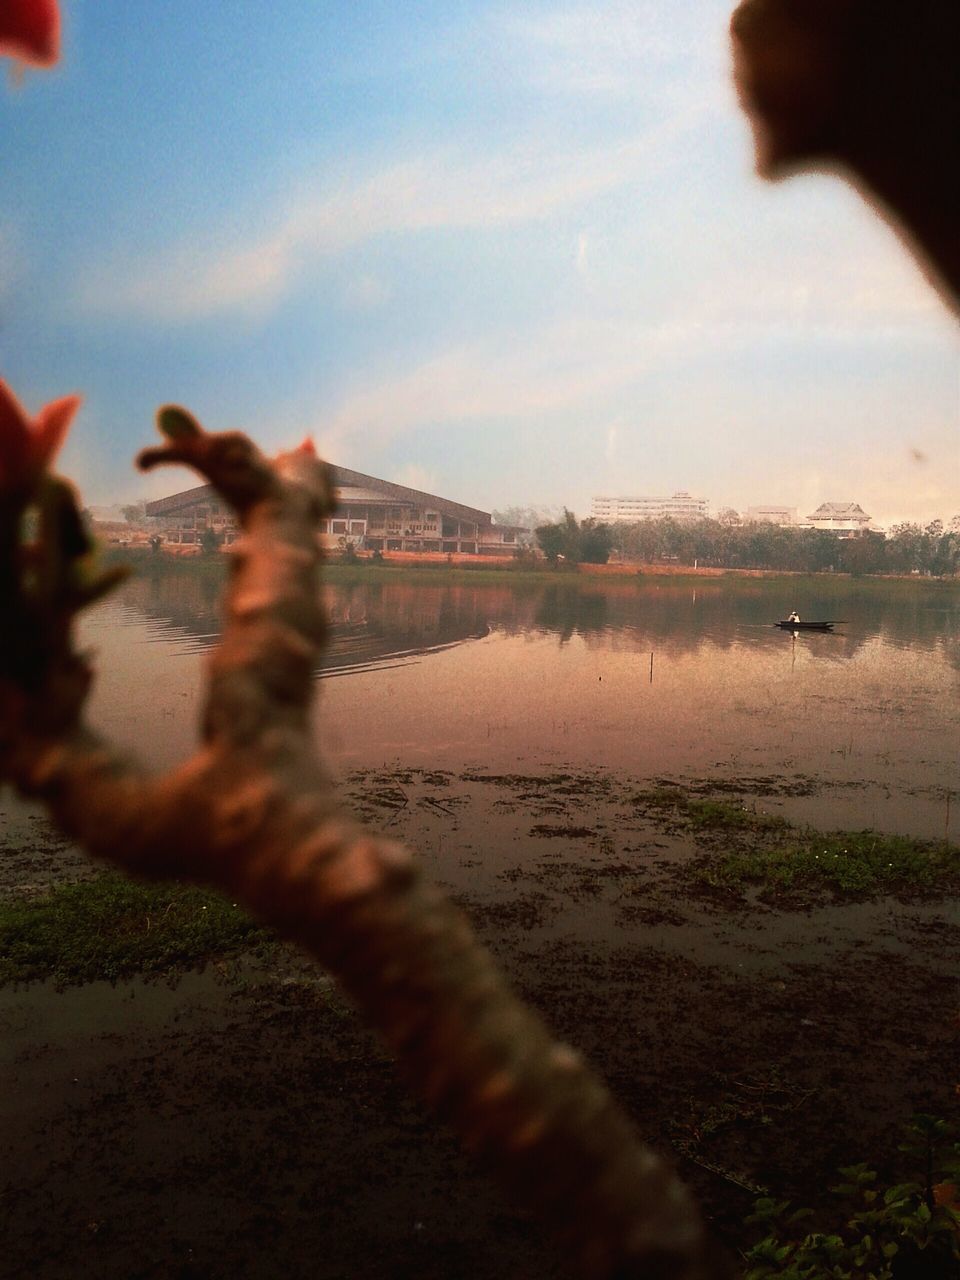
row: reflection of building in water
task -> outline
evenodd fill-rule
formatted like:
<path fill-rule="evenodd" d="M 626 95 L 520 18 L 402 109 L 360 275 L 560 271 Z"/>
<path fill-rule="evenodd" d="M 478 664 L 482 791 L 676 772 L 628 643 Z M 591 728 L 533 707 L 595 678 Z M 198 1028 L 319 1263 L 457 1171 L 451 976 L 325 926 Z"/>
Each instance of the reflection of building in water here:
<path fill-rule="evenodd" d="M 475 587 L 414 585 L 399 581 L 360 586 L 323 585 L 323 599 L 329 627 L 321 669 L 327 673 L 387 663 L 484 637 L 490 633 L 490 609 L 508 609 L 513 593 Z M 150 561 L 149 572 L 131 579 L 122 586 L 122 603 L 161 625 L 156 638 L 170 638 L 195 651 L 209 649 L 220 640 L 220 593 L 225 582 L 223 573 L 201 573 L 162 561 Z"/>
<path fill-rule="evenodd" d="M 459 585 L 391 580 L 360 584 L 324 584 L 323 597 L 332 630 L 322 668 L 330 673 L 403 659 L 496 633 L 555 636 L 563 644 L 576 635 L 589 649 L 637 654 L 648 661 L 652 649 L 662 656 L 694 655 L 705 646 L 718 650 L 741 648 L 747 657 L 759 646 L 783 646 L 785 633 L 770 626 L 782 605 L 782 584 L 772 579 L 705 580 L 693 585 L 641 579 L 607 579 L 602 582 L 530 583 L 523 574 L 504 573 L 503 582 Z M 880 636 L 885 646 L 939 654 L 950 670 L 960 669 L 956 609 L 945 608 L 942 592 L 915 584 L 916 590 L 838 596 L 835 609 L 850 621 L 844 631 L 801 639 L 824 666 L 846 661 Z M 165 559 L 148 561 L 146 570 L 124 583 L 117 597 L 120 607 L 158 622 L 157 637 L 183 641 L 192 649 L 206 649 L 216 643 L 220 629 L 219 596 L 225 580 L 224 566 L 215 561 L 205 573 L 201 564 L 172 564 Z"/>
<path fill-rule="evenodd" d="M 852 536 L 859 532 L 865 532 L 870 528 L 871 518 L 856 502 L 825 502 L 820 505 L 815 512 L 807 517 L 807 521 L 816 529 L 836 533 L 840 536 Z"/>
<path fill-rule="evenodd" d="M 593 497 L 591 513 L 594 518 L 610 522 L 630 523 L 646 519 L 658 519 L 669 517 L 678 520 L 697 520 L 706 518 L 708 513 L 708 503 L 706 499 L 692 497 L 688 492 L 680 491 L 669 497 Z"/>
<path fill-rule="evenodd" d="M 494 525 L 490 513 L 345 468 L 330 466 L 338 505 L 332 517 L 321 522 L 321 540 L 329 547 L 352 546 L 374 551 L 410 551 L 479 554 L 511 554 L 517 544 L 518 526 Z M 207 527 L 231 539 L 238 530 L 232 512 L 209 485 L 203 485 L 147 504 L 146 515 L 175 541 L 196 542 Z"/>

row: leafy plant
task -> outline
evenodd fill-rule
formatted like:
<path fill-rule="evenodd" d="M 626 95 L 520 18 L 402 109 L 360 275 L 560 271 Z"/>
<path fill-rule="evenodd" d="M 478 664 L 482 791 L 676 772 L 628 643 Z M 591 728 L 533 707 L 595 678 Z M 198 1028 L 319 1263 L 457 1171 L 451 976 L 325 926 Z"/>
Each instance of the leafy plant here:
<path fill-rule="evenodd" d="M 792 1209 L 788 1202 L 766 1197 L 758 1200 L 746 1223 L 762 1228 L 763 1236 L 746 1254 L 745 1280 L 936 1280 L 960 1278 L 960 1220 L 956 1179 L 960 1176 L 960 1147 L 945 1121 L 926 1115 L 916 1115 L 907 1127 L 907 1140 L 899 1147 L 921 1171 L 916 1179 L 882 1188 L 875 1170 L 863 1163 L 840 1168 L 841 1182 L 830 1190 L 837 1196 L 828 1231 L 805 1230 L 817 1216 L 808 1208 Z"/>

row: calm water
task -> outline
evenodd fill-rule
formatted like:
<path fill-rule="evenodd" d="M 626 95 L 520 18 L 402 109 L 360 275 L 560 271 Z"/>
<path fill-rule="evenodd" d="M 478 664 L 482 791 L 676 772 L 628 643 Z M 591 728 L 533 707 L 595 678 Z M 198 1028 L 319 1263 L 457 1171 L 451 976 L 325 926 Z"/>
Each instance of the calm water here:
<path fill-rule="evenodd" d="M 774 581 L 630 578 L 590 584 L 414 585 L 400 581 L 326 588 L 333 638 L 321 672 L 318 733 L 339 769 L 401 765 L 516 773 L 609 767 L 639 779 L 742 780 L 747 789 L 772 777 L 816 783 L 817 796 L 778 801 L 786 814 L 826 825 L 871 826 L 923 835 L 960 837 L 960 790 L 957 773 L 960 707 L 960 590 L 933 584 L 798 583 L 790 599 Z M 100 728 L 162 768 L 190 751 L 200 703 L 203 655 L 218 635 L 218 584 L 182 569 L 139 576 L 91 615 L 82 639 L 99 652 L 100 675 L 90 714 Z M 769 625 L 794 607 L 805 617 L 844 618 L 836 634 L 789 635 Z"/>

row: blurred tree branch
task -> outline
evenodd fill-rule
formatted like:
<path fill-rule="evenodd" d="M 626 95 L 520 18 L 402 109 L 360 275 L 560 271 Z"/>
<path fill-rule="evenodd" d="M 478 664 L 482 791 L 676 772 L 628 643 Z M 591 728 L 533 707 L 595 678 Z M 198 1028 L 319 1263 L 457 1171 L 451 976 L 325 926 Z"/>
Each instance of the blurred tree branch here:
<path fill-rule="evenodd" d="M 209 480 L 237 511 L 244 533 L 233 549 L 223 639 L 211 658 L 201 743 L 195 756 L 167 776 L 152 776 L 99 740 L 82 722 L 82 705 L 91 673 L 68 639 L 79 602 L 64 589 L 70 561 L 56 568 L 53 615 L 32 612 L 22 573 L 5 580 L 0 608 L 30 653 L 51 624 L 60 638 L 27 683 L 9 662 L 0 682 L 0 771 L 25 794 L 42 799 L 63 830 L 93 853 L 137 874 L 188 879 L 219 887 L 315 954 L 334 974 L 395 1052 L 411 1084 L 499 1180 L 512 1200 L 535 1211 L 555 1231 L 584 1276 L 718 1277 L 727 1273 L 686 1190 L 663 1160 L 639 1143 L 627 1119 L 573 1050 L 554 1041 L 537 1015 L 514 997 L 459 911 L 424 880 L 407 849 L 360 829 L 341 809 L 315 748 L 310 717 L 315 668 L 324 638 L 316 522 L 332 506 L 325 469 L 307 446 L 270 463 L 240 434 L 207 434 L 186 412 L 170 405 L 157 415 L 168 444 L 141 454 L 141 467 L 185 462 Z M 76 516 L 75 502 L 68 502 L 43 533 L 55 545 Z M 19 563 L 9 530 L 0 563 Z"/>

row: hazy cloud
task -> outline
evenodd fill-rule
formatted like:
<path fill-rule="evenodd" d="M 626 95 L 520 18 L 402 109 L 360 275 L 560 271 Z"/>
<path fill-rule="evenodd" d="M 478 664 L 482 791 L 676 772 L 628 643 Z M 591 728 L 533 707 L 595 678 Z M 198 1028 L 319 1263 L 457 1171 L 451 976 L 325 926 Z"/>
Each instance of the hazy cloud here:
<path fill-rule="evenodd" d="M 335 457 L 345 449 L 382 447 L 383 442 L 430 425 L 467 423 L 485 420 L 518 421 L 585 408 L 593 411 L 599 399 L 643 378 L 645 372 L 688 345 L 692 333 L 681 324 L 671 322 L 639 330 L 593 318 L 558 322 L 532 333 L 513 333 L 442 352 L 408 372 L 371 385 L 369 380 L 323 414 L 312 426 L 322 447 Z"/>
<path fill-rule="evenodd" d="M 350 311 L 369 312 L 377 310 L 388 303 L 392 295 L 391 287 L 378 276 L 368 273 L 364 273 L 349 280 L 344 289 L 343 296 L 344 304 Z"/>
<path fill-rule="evenodd" d="M 226 247 L 213 230 L 146 261 L 116 262 L 96 267 L 81 280 L 80 303 L 87 310 L 137 313 L 157 320 L 198 319 L 239 308 L 270 306 L 299 279 L 304 268 L 385 233 L 414 233 L 442 229 L 477 229 L 535 222 L 625 186 L 648 173 L 655 154 L 690 123 L 676 119 L 623 143 L 573 152 L 547 152 L 535 145 L 486 156 L 467 156 L 452 149 L 398 162 L 360 179 L 346 174 L 326 176 L 322 194 L 278 202 L 272 214 L 257 219 L 272 229 Z"/>
<path fill-rule="evenodd" d="M 673 81 L 678 62 L 689 72 L 691 63 L 725 65 L 726 38 L 723 29 L 727 15 L 720 21 L 703 0 L 667 8 L 653 0 L 608 0 L 604 3 L 528 6 L 518 13 L 516 7 L 494 9 L 490 20 L 501 59 L 513 66 L 517 75 L 540 92 L 626 97 L 650 94 L 652 79 L 658 86 L 666 74 Z M 715 25 L 720 40 L 711 41 L 708 34 Z"/>
<path fill-rule="evenodd" d="M 393 478 L 396 483 L 415 489 L 430 493 L 439 493 L 441 482 L 438 472 L 432 468 L 428 468 L 416 463 L 407 463 L 398 470 Z"/>

